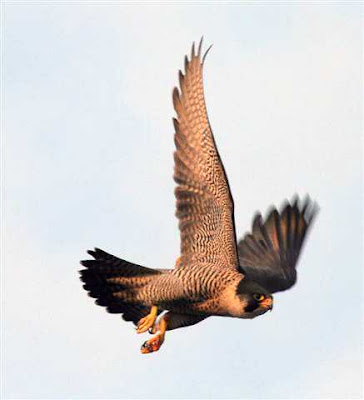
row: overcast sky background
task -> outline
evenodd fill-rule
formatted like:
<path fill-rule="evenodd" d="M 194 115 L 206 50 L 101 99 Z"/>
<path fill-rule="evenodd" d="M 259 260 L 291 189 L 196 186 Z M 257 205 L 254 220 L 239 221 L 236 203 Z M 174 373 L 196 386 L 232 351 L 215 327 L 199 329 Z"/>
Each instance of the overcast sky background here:
<path fill-rule="evenodd" d="M 4 7 L 4 37 L 3 88 L 5 118 L 3 126 L 4 201 L 3 310 L 3 397 L 33 399 L 92 398 L 360 398 L 362 394 L 362 220 L 362 58 L 360 5 L 277 5 L 262 3 L 255 5 L 121 5 L 114 3 L 8 3 Z M 184 56 L 203 34 L 206 46 L 214 43 L 205 65 L 205 92 L 210 119 L 235 199 L 238 237 L 249 228 L 253 214 L 296 194 L 309 194 L 319 203 L 321 209 L 300 261 L 298 284 L 290 291 L 276 295 L 274 311 L 252 321 L 213 317 L 195 326 L 170 332 L 160 353 L 142 356 L 138 349 L 147 336 L 136 336 L 132 325 L 94 305 L 81 286 L 77 272 L 87 249 L 96 246 L 126 259 L 150 267 L 172 267 L 179 254 L 179 236 L 174 212 L 172 94 Z"/>

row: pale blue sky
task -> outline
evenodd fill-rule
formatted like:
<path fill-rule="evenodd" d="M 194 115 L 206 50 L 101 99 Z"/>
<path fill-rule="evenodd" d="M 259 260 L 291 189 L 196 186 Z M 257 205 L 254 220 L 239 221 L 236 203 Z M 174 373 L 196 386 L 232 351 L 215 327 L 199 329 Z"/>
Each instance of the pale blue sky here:
<path fill-rule="evenodd" d="M 33 399 L 84 398 L 360 398 L 362 393 L 362 187 L 362 62 L 360 5 L 351 5 L 202 5 L 119 5 L 115 3 L 6 3 L 4 19 L 4 152 L 4 258 L 3 397 Z M 204 35 L 206 45 L 214 43 L 205 66 L 206 96 L 210 119 L 235 199 L 238 236 L 249 228 L 252 214 L 295 194 L 309 193 L 322 207 L 299 265 L 299 282 L 291 291 L 276 295 L 274 311 L 252 321 L 212 318 L 198 325 L 169 333 L 162 351 L 146 357 L 138 352 L 145 337 L 134 334 L 133 326 L 95 306 L 83 290 L 76 274 L 86 249 L 97 246 L 126 259 L 147 266 L 172 267 L 179 253 L 179 238 L 174 210 L 172 101 L 171 92 L 192 42 Z"/>

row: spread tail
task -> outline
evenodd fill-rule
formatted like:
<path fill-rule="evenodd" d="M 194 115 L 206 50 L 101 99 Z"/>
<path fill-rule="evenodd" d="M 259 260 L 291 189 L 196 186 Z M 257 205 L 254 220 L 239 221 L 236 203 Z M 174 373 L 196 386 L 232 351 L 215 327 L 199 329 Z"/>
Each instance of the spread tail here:
<path fill-rule="evenodd" d="M 97 299 L 96 304 L 106 307 L 107 311 L 111 313 L 118 313 L 123 314 L 123 319 L 137 324 L 140 319 L 149 313 L 150 307 L 145 306 L 137 298 L 138 290 L 152 280 L 157 275 L 161 275 L 161 271 L 140 266 L 118 258 L 99 249 L 95 248 L 95 251 L 89 250 L 88 253 L 95 259 L 81 261 L 81 265 L 87 268 L 80 271 L 81 279 L 84 283 L 83 288 L 88 291 L 89 296 Z"/>

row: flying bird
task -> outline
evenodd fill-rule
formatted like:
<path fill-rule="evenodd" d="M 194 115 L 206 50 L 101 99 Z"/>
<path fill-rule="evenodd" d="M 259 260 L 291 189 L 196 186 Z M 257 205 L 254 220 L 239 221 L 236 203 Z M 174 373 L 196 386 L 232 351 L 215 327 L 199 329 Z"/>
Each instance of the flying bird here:
<path fill-rule="evenodd" d="M 149 332 L 155 335 L 141 346 L 143 354 L 158 351 L 165 339 L 166 331 L 193 325 L 211 316 L 220 316 L 250 319 L 265 313 L 273 307 L 273 293 L 289 289 L 296 281 L 296 266 L 307 233 L 317 212 L 317 206 L 308 198 L 302 202 L 297 196 L 290 202 L 286 201 L 280 209 L 273 208 L 264 219 L 259 212 L 254 218 L 250 232 L 237 242 L 234 221 L 234 205 L 226 174 L 210 126 L 204 97 L 203 80 L 203 66 L 208 49 L 203 57 L 201 52 L 202 38 L 196 52 L 194 43 L 189 57 L 185 56 L 185 72 L 179 71 L 179 88 L 173 89 L 173 103 L 177 116 L 173 119 L 175 134 L 174 171 L 176 206 L 176 215 L 179 221 L 180 239 L 180 254 L 173 269 L 152 269 L 123 260 L 97 248 L 87 252 L 94 258 L 80 262 L 85 268 L 80 271 L 83 286 L 90 296 L 96 299 L 96 304 L 106 307 L 108 312 L 122 314 L 124 320 L 134 322 L 137 333 Z"/>

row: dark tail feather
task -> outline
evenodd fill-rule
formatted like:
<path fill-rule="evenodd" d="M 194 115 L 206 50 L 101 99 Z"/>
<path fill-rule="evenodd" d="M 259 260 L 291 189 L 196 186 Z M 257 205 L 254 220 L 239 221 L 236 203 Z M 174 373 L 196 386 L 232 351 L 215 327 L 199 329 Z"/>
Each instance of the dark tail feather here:
<path fill-rule="evenodd" d="M 95 259 L 91 260 L 85 260 L 80 262 L 86 269 L 80 270 L 81 279 L 84 283 L 83 288 L 88 291 L 89 296 L 97 299 L 96 304 L 106 307 L 107 311 L 111 313 L 118 313 L 123 314 L 123 319 L 127 321 L 133 321 L 135 325 L 140 319 L 148 314 L 150 309 L 139 302 L 135 301 L 137 291 L 157 275 L 163 273 L 159 270 L 156 270 L 137 265 L 118 258 L 99 249 L 95 248 L 95 251 L 89 250 L 88 253 Z"/>

